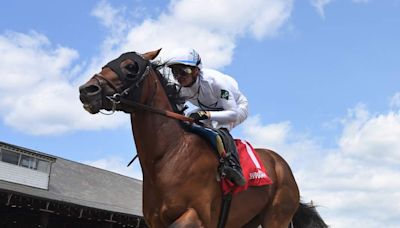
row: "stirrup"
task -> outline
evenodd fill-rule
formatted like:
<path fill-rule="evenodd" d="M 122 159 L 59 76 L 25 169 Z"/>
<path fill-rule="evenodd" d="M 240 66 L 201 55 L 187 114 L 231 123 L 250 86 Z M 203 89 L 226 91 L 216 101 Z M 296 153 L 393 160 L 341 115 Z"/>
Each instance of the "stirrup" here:
<path fill-rule="evenodd" d="M 246 181 L 242 173 L 239 171 L 233 168 L 232 167 L 226 166 L 223 171 L 228 179 L 238 186 L 244 186 L 246 183 Z"/>

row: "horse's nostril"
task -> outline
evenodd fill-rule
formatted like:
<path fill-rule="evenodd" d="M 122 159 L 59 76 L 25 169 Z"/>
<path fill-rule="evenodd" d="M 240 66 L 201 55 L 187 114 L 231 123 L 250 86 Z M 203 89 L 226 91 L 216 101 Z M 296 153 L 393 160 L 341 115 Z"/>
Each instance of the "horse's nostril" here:
<path fill-rule="evenodd" d="M 82 86 L 79 88 L 81 94 L 83 94 L 87 96 L 91 96 L 96 95 L 101 92 L 101 87 L 97 85 L 93 84 L 92 85 Z"/>

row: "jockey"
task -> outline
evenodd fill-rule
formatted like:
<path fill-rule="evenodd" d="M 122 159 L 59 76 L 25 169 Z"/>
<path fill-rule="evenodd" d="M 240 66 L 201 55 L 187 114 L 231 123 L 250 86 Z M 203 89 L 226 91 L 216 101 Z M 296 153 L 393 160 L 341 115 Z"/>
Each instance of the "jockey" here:
<path fill-rule="evenodd" d="M 167 62 L 167 66 L 171 69 L 173 75 L 180 85 L 180 95 L 187 101 L 197 107 L 189 116 L 197 122 L 200 121 L 205 124 L 224 131 L 224 135 L 228 135 L 229 141 L 228 143 L 234 146 L 225 146 L 233 151 L 227 151 L 226 161 L 227 165 L 223 171 L 232 182 L 242 187 L 246 183 L 240 166 L 238 153 L 232 137 L 229 132 L 233 128 L 244 121 L 247 117 L 248 113 L 248 103 L 247 99 L 241 92 L 238 87 L 238 83 L 231 77 L 215 70 L 207 69 L 202 68 L 202 64 L 200 56 L 194 49 L 186 51 L 183 55 L 178 55 L 174 57 Z"/>

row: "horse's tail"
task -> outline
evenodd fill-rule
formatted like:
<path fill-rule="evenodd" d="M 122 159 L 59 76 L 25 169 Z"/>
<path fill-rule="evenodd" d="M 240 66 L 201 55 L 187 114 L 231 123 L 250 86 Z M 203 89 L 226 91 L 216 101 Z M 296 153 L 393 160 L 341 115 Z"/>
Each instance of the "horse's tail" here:
<path fill-rule="evenodd" d="M 316 209 L 316 208 L 312 203 L 308 204 L 304 203 L 300 203 L 300 204 L 292 220 L 293 226 L 289 226 L 289 227 L 300 228 L 327 228 L 328 226 L 323 220 L 320 216 Z"/>

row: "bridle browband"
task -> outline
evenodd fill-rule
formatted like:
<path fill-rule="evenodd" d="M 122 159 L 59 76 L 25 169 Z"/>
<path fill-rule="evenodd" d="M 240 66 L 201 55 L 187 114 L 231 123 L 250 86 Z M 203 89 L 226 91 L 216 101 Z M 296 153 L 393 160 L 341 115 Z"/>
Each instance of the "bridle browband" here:
<path fill-rule="evenodd" d="M 111 113 L 101 113 L 104 114 L 109 115 L 113 114 L 116 110 L 118 104 L 124 105 L 134 111 L 137 110 L 141 110 L 150 112 L 171 118 L 192 123 L 196 123 L 193 119 L 177 113 L 166 110 L 159 109 L 147 104 L 143 104 L 135 100 L 135 98 L 139 99 L 141 92 L 141 88 L 140 86 L 152 68 L 150 60 L 146 60 L 140 55 L 135 52 L 129 52 L 123 54 L 118 58 L 108 63 L 103 68 L 107 67 L 117 74 L 118 78 L 122 81 L 127 81 L 131 83 L 127 88 L 118 89 L 113 82 L 109 80 L 99 73 L 95 74 L 93 78 L 97 80 L 100 85 L 105 84 L 109 85 L 113 89 L 115 93 L 110 96 L 105 96 L 112 104 L 112 108 Z M 128 78 L 126 74 L 122 71 L 120 65 L 124 60 L 129 59 L 138 64 L 138 70 L 134 78 Z M 130 99 L 130 93 L 134 87 L 138 91 L 134 95 L 133 99 Z M 153 100 L 155 93 L 154 91 L 153 96 L 150 100 Z M 157 87 L 157 81 L 155 81 L 155 87 Z"/>

